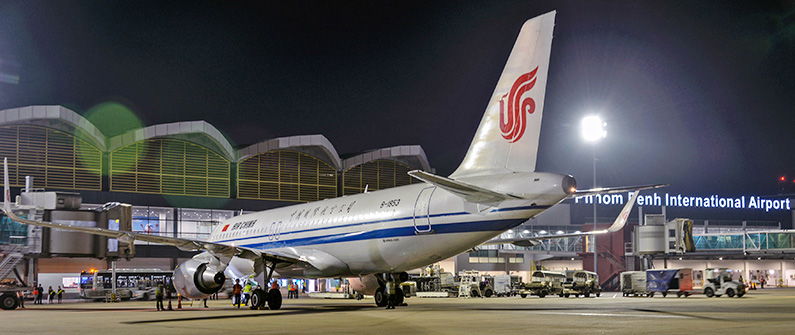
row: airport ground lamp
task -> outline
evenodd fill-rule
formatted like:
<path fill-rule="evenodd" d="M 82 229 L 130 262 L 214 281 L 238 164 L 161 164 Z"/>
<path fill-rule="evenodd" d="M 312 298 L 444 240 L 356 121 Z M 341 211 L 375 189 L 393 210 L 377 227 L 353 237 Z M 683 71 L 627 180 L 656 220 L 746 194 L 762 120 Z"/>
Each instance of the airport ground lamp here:
<path fill-rule="evenodd" d="M 589 115 L 582 119 L 581 124 L 581 133 L 584 140 L 592 144 L 593 148 L 593 187 L 597 188 L 596 166 L 597 162 L 596 149 L 596 145 L 601 139 L 605 138 L 607 133 L 605 128 L 607 124 L 598 115 Z M 594 272 L 598 273 L 597 268 L 598 253 L 596 236 L 592 234 L 592 240 L 594 256 Z M 593 231 L 597 230 L 597 202 L 594 198 L 593 205 L 593 220 L 594 226 Z"/>

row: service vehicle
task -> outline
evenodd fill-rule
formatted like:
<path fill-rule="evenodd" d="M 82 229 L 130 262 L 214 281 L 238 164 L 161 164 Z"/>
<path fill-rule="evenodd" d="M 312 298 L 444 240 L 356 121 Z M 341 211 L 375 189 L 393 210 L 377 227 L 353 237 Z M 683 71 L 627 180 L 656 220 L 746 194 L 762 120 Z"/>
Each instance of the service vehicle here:
<path fill-rule="evenodd" d="M 494 276 L 494 292 L 498 297 L 511 296 L 515 296 L 520 288 L 521 281 L 521 277 L 516 275 L 507 275 L 498 275 Z"/>
<path fill-rule="evenodd" d="M 10 283 L 0 282 L 0 309 L 7 310 L 14 310 L 21 304 L 19 296 L 19 292 L 25 293 L 26 292 L 30 292 L 35 288 L 31 287 L 19 286 L 16 282 Z"/>
<path fill-rule="evenodd" d="M 566 279 L 566 275 L 562 272 L 558 272 L 537 270 L 533 272 L 529 283 L 524 283 L 523 287 L 519 290 L 519 294 L 522 298 L 526 298 L 529 295 L 535 295 L 543 299 L 547 295 L 558 295 L 562 297 L 564 296 L 564 289 L 563 284 Z"/>
<path fill-rule="evenodd" d="M 173 273 L 172 271 L 155 269 L 116 269 L 116 298 L 123 300 L 137 299 L 150 300 L 155 298 L 155 290 L 159 282 L 170 285 Z M 79 296 L 84 299 L 105 299 L 112 291 L 112 270 L 92 270 L 81 272 L 79 286 Z"/>
<path fill-rule="evenodd" d="M 709 297 L 719 297 L 725 294 L 727 297 L 741 297 L 746 293 L 747 287 L 742 283 L 732 279 L 731 271 L 726 268 L 707 268 L 705 271 L 705 282 L 702 289 L 703 294 Z"/>
<path fill-rule="evenodd" d="M 598 274 L 590 271 L 580 270 L 567 270 L 565 273 L 566 279 L 563 285 L 564 290 L 563 291 L 564 297 L 569 297 L 571 294 L 578 298 L 580 294 L 587 298 L 591 294 L 595 294 L 598 298 L 600 296 L 602 289 L 599 283 L 599 279 Z"/>
<path fill-rule="evenodd" d="M 410 277 L 415 283 L 415 295 L 423 297 L 442 297 L 457 296 L 459 289 L 459 285 L 452 273 L 448 272 L 443 272 L 441 268 L 438 266 L 430 266 L 425 268 L 420 275 L 410 275 Z"/>
<path fill-rule="evenodd" d="M 494 277 L 489 275 L 482 275 L 479 284 L 480 292 L 482 292 L 483 296 L 489 298 L 487 297 L 492 297 L 494 294 L 494 287 L 493 285 L 494 281 Z"/>

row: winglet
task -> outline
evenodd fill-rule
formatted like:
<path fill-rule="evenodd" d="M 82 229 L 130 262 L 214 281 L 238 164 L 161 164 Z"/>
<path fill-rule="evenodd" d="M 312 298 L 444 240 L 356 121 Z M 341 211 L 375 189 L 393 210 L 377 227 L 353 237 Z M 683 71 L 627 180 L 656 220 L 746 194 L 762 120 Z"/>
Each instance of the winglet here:
<path fill-rule="evenodd" d="M 612 225 L 607 229 L 607 232 L 610 233 L 617 231 L 623 228 L 633 207 L 640 192 L 639 191 L 635 191 L 616 219 Z"/>
<path fill-rule="evenodd" d="M 8 157 L 4 158 L 4 206 L 3 208 L 5 212 L 9 213 L 11 212 L 10 205 L 11 198 L 10 191 L 9 177 L 8 168 L 7 158 Z"/>

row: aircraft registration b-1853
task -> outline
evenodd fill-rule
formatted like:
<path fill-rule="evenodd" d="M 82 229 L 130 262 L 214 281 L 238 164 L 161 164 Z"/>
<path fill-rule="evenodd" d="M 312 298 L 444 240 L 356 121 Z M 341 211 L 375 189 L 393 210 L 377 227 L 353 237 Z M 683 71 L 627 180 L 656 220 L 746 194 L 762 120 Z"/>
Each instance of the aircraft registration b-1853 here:
<path fill-rule="evenodd" d="M 230 218 L 217 226 L 207 240 L 184 239 L 90 227 L 80 227 L 18 218 L 11 210 L 7 161 L 5 169 L 5 212 L 13 220 L 27 224 L 77 231 L 116 238 L 124 244 L 139 240 L 175 246 L 182 249 L 205 251 L 175 267 L 173 284 L 183 297 L 201 299 L 221 290 L 227 276 L 263 276 L 265 286 L 274 276 L 290 278 L 349 278 L 352 288 L 362 294 L 375 296 L 376 305 L 385 306 L 384 291 L 387 276 L 391 276 L 397 284 L 408 279 L 407 271 L 449 258 L 485 243 L 517 243 L 532 244 L 544 239 L 615 232 L 623 227 L 640 190 L 665 186 L 657 185 L 577 190 L 575 179 L 568 175 L 535 171 L 555 15 L 554 11 L 526 21 L 523 25 L 477 131 L 461 165 L 448 178 L 417 170 L 408 173 L 423 182 L 399 187 L 284 207 Z M 519 225 L 566 199 L 577 196 L 624 192 L 635 191 L 611 227 L 605 230 L 570 234 L 501 240 L 491 240 L 503 232 Z M 279 309 L 282 303 L 281 293 L 275 289 L 268 291 L 258 289 L 252 292 L 252 306 Z"/>

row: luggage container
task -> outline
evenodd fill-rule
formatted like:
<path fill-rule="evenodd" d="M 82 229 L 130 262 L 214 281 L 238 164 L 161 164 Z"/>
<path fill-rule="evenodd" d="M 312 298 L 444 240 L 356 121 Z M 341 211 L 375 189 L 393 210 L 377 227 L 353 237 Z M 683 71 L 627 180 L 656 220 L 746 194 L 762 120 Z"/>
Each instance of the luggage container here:
<path fill-rule="evenodd" d="M 692 269 L 686 268 L 681 269 L 651 269 L 646 271 L 646 290 L 649 296 L 653 297 L 655 293 L 661 293 L 665 298 L 669 292 L 676 292 L 677 297 L 685 296 L 686 297 L 693 293 L 693 284 Z"/>
<path fill-rule="evenodd" d="M 647 287 L 646 289 L 647 284 L 646 280 L 647 276 L 645 271 L 628 271 L 620 273 L 620 284 L 623 296 L 648 296 Z"/>

